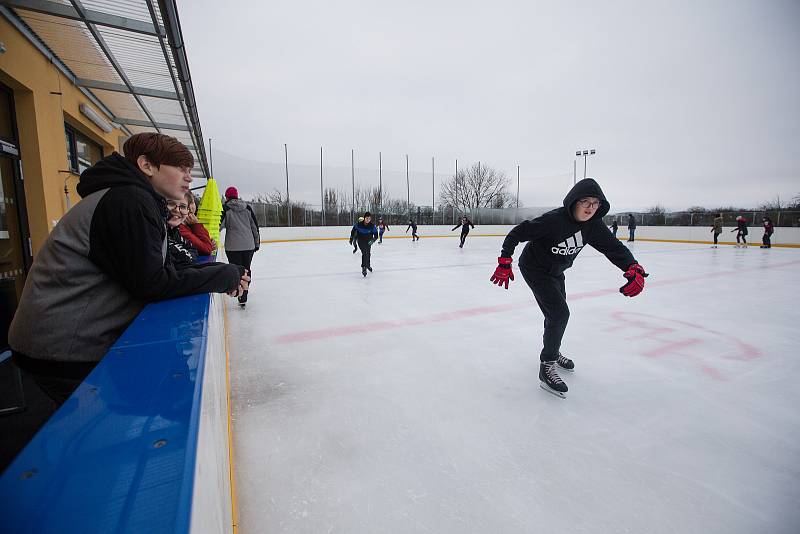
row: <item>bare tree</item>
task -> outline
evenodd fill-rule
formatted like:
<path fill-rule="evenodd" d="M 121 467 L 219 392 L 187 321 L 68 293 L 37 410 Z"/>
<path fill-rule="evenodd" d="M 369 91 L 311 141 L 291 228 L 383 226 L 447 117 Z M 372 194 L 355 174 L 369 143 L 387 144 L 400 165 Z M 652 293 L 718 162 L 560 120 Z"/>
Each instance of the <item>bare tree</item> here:
<path fill-rule="evenodd" d="M 651 214 L 658 215 L 662 215 L 666 213 L 666 211 L 664 207 L 660 204 L 657 204 L 647 209 L 646 213 Z"/>
<path fill-rule="evenodd" d="M 250 202 L 282 205 L 286 205 L 286 199 L 283 192 L 277 189 L 273 189 L 273 191 L 266 193 L 257 193 L 251 198 Z"/>
<path fill-rule="evenodd" d="M 439 199 L 442 204 L 464 210 L 488 207 L 498 207 L 502 208 L 515 206 L 515 198 L 508 190 L 510 180 L 504 173 L 479 162 L 464 169 L 460 169 L 456 175 L 441 184 Z"/>
<path fill-rule="evenodd" d="M 783 205 L 780 199 L 780 195 L 777 195 L 775 198 L 768 201 L 763 202 L 759 204 L 757 209 L 760 211 L 774 211 L 782 209 Z"/>

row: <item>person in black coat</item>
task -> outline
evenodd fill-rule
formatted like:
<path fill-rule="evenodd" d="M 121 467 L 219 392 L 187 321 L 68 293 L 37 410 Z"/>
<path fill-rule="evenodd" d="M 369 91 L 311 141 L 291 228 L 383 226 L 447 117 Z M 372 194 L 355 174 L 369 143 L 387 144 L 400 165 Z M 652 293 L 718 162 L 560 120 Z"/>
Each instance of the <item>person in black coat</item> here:
<path fill-rule="evenodd" d="M 353 227 L 350 235 L 349 244 L 353 245 L 357 244 L 362 253 L 362 276 L 367 277 L 367 271 L 372 272 L 371 261 L 371 245 L 378 237 L 378 231 L 376 227 L 372 222 L 371 212 L 367 211 L 359 221 Z"/>
<path fill-rule="evenodd" d="M 413 219 L 410 219 L 408 225 L 406 232 L 407 234 L 409 229 L 413 230 L 412 231 L 412 242 L 417 241 L 419 240 L 419 236 L 417 234 L 417 225 Z"/>
<path fill-rule="evenodd" d="M 637 225 L 635 218 L 632 214 L 628 214 L 627 226 L 629 230 L 629 237 L 628 242 L 635 242 L 635 233 Z"/>
<path fill-rule="evenodd" d="M 465 216 L 463 216 L 460 223 L 453 227 L 452 231 L 453 231 L 461 226 L 461 230 L 460 243 L 459 248 L 463 248 L 466 238 L 469 233 L 470 227 L 474 228 L 474 224 Z"/>
<path fill-rule="evenodd" d="M 566 299 L 564 272 L 570 267 L 585 244 L 589 244 L 604 255 L 621 270 L 628 282 L 619 289 L 625 296 L 634 297 L 644 289 L 644 277 L 648 276 L 643 267 L 639 265 L 627 247 L 613 237 L 601 218 L 608 213 L 610 206 L 597 182 L 592 179 L 585 179 L 578 182 L 565 197 L 563 206 L 532 220 L 525 221 L 511 230 L 504 241 L 496 270 L 490 280 L 497 285 L 504 285 L 507 290 L 509 282 L 514 280 L 511 264 L 514 250 L 520 242 L 527 242 L 519 261 L 520 269 L 544 316 L 544 333 L 539 376 L 542 388 L 563 398 L 568 389 L 556 372 L 556 367 L 568 371 L 574 371 L 574 362 L 561 354 L 560 347 L 570 314 Z"/>

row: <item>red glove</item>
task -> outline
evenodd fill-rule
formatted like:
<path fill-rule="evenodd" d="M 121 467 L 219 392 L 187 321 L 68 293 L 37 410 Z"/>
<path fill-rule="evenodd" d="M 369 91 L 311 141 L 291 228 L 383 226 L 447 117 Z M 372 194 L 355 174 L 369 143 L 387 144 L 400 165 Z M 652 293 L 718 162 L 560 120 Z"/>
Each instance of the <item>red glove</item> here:
<path fill-rule="evenodd" d="M 511 265 L 512 261 L 511 257 L 498 257 L 498 266 L 490 279 L 495 285 L 502 286 L 504 283 L 505 289 L 508 289 L 509 280 L 514 281 L 514 276 Z"/>
<path fill-rule="evenodd" d="M 630 265 L 623 275 L 629 281 L 618 290 L 624 295 L 629 297 L 633 297 L 641 293 L 644 287 L 644 278 L 650 275 L 645 272 L 644 268 L 637 263 Z"/>

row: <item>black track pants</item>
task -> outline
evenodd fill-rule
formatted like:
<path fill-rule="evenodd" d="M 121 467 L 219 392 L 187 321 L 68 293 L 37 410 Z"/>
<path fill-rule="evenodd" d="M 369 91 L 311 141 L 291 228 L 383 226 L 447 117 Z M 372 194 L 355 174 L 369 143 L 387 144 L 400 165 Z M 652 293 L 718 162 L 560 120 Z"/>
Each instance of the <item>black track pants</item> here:
<path fill-rule="evenodd" d="M 460 238 L 460 245 L 462 248 L 468 235 L 468 232 L 462 232 Z"/>
<path fill-rule="evenodd" d="M 251 264 L 252 260 L 255 250 L 246 250 L 244 251 L 226 251 L 226 255 L 228 259 L 228 263 L 243 266 L 249 271 L 251 270 Z"/>
<path fill-rule="evenodd" d="M 361 265 L 362 269 L 371 268 L 371 245 L 368 240 L 362 240 L 358 239 L 358 247 L 360 248 L 362 255 L 362 260 Z"/>
<path fill-rule="evenodd" d="M 245 251 L 226 251 L 226 255 L 228 259 L 228 263 L 242 266 L 246 268 L 252 278 L 251 267 L 251 263 L 255 250 L 247 250 Z M 248 290 L 246 290 L 240 299 L 240 302 L 247 301 Z"/>
<path fill-rule="evenodd" d="M 568 323 L 570 312 L 566 301 L 565 280 L 563 273 L 559 278 L 540 272 L 519 268 L 526 282 L 531 289 L 544 316 L 543 348 L 540 355 L 540 361 L 553 361 L 557 359 L 562 339 Z"/>

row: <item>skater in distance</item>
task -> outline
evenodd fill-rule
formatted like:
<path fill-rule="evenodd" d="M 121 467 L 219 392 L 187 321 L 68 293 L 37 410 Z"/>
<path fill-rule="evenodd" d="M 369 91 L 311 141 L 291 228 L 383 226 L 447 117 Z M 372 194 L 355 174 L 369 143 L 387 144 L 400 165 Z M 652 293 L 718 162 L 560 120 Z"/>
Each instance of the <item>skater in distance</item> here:
<path fill-rule="evenodd" d="M 723 220 L 721 212 L 715 215 L 712 226 L 711 231 L 713 234 L 714 245 L 713 243 L 712 248 L 718 248 L 718 238 L 722 231 Z"/>
<path fill-rule="evenodd" d="M 561 354 L 560 347 L 570 314 L 566 299 L 564 271 L 570 268 L 583 247 L 588 244 L 603 254 L 622 271 L 628 282 L 619 289 L 622 294 L 629 297 L 637 296 L 644 289 L 644 278 L 648 276 L 643 267 L 639 265 L 627 247 L 613 237 L 601 218 L 609 212 L 610 205 L 597 182 L 590 177 L 577 182 L 564 199 L 563 206 L 520 224 L 511 230 L 504 241 L 496 270 L 490 279 L 496 285 L 508 288 L 509 281 L 513 281 L 512 256 L 519 242 L 527 242 L 520 257 L 519 266 L 524 279 L 531 289 L 544 317 L 543 347 L 540 356 L 539 378 L 542 389 L 563 398 L 568 389 L 556 370 L 574 371 L 574 362 Z"/>
<path fill-rule="evenodd" d="M 746 219 L 742 215 L 736 217 L 737 227 L 730 232 L 737 232 L 736 238 L 737 242 L 736 247 L 738 248 L 740 247 L 747 248 L 747 244 L 746 237 L 748 234 L 748 228 Z"/>
<path fill-rule="evenodd" d="M 379 243 L 382 244 L 382 239 L 385 231 L 390 231 L 390 227 L 386 224 L 382 218 L 379 218 L 378 222 L 377 227 L 379 231 Z"/>
<path fill-rule="evenodd" d="M 462 228 L 461 230 L 460 243 L 459 248 L 463 248 L 466 238 L 469 233 L 470 227 L 474 230 L 474 225 L 466 216 L 462 216 L 460 223 L 453 227 L 452 231 L 460 227 Z"/>
<path fill-rule="evenodd" d="M 367 277 L 367 271 L 372 272 L 371 261 L 371 245 L 378 237 L 378 231 L 376 227 L 372 222 L 371 212 L 366 211 L 363 216 L 353 227 L 350 236 L 349 243 L 352 247 L 357 243 L 358 248 L 362 251 L 362 260 L 361 264 L 363 277 Z"/>
<path fill-rule="evenodd" d="M 406 234 L 410 228 L 412 231 L 412 242 L 417 241 L 419 240 L 419 236 L 417 234 L 417 225 L 413 219 L 409 219 L 408 228 L 407 226 Z"/>
<path fill-rule="evenodd" d="M 774 227 L 772 222 L 770 218 L 764 215 L 762 222 L 764 229 L 764 234 L 762 238 L 762 246 L 759 248 L 771 248 L 771 237 L 774 232 Z"/>
<path fill-rule="evenodd" d="M 223 205 L 221 228 L 226 228 L 225 239 L 225 250 L 229 263 L 244 267 L 249 276 L 251 276 L 251 264 L 254 253 L 260 249 L 260 236 L 258 224 L 254 213 L 249 205 L 239 198 L 238 191 L 235 187 L 228 187 L 225 192 L 226 201 Z M 248 291 L 246 290 L 237 298 L 241 307 L 245 307 L 248 299 Z"/>

